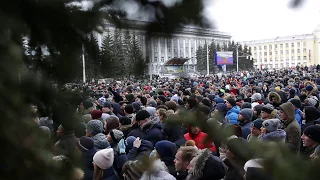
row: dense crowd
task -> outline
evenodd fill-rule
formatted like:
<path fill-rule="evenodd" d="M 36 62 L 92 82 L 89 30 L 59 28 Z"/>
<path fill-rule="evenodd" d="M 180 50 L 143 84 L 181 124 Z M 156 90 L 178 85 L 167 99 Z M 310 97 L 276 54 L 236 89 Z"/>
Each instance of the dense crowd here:
<path fill-rule="evenodd" d="M 51 117 L 38 117 L 36 121 L 42 129 L 53 139 L 57 137 L 54 150 L 55 160 L 65 164 L 75 153 L 80 153 L 82 165 L 75 169 L 74 179 L 95 180 L 111 180 L 116 179 L 145 180 L 170 179 L 185 180 L 209 180 L 272 179 L 272 175 L 263 171 L 263 165 L 264 159 L 255 154 L 250 157 L 239 154 L 236 149 L 237 144 L 245 145 L 255 141 L 275 143 L 286 146 L 293 152 L 309 161 L 318 158 L 320 150 L 320 114 L 319 107 L 320 77 L 318 73 L 319 69 L 315 66 L 311 68 L 300 68 L 269 72 L 265 71 L 245 72 L 194 78 L 182 78 L 171 80 L 165 78 L 144 82 L 130 81 L 96 84 L 92 83 L 83 88 L 83 93 L 90 92 L 91 97 L 84 98 L 76 111 L 82 117 L 78 124 L 71 128 L 67 128 L 62 124 L 56 127 Z M 209 128 L 201 128 L 188 121 L 180 123 L 170 123 L 170 119 L 179 119 L 180 115 L 186 113 L 194 113 L 193 121 L 205 121 L 209 127 L 213 124 L 223 132 L 228 132 L 228 139 L 221 141 L 214 137 L 209 137 Z"/>

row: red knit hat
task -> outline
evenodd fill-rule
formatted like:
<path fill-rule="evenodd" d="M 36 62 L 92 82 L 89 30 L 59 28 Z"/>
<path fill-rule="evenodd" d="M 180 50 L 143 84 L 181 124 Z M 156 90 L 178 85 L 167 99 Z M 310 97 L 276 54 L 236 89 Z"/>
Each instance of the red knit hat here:
<path fill-rule="evenodd" d="M 97 119 L 101 118 L 102 114 L 102 112 L 98 110 L 93 110 L 91 113 L 92 120 L 93 119 Z"/>

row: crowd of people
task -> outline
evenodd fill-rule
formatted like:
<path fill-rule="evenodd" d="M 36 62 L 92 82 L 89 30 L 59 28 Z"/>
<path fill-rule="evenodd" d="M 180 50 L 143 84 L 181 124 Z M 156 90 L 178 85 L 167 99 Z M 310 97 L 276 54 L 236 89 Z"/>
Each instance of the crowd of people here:
<path fill-rule="evenodd" d="M 125 81 L 109 84 L 89 84 L 83 91 L 92 90 L 91 97 L 85 97 L 76 110 L 80 117 L 78 124 L 71 128 L 66 128 L 62 123 L 55 129 L 54 121 L 49 117 L 38 117 L 37 124 L 52 138 L 57 137 L 54 147 L 55 160 L 64 163 L 76 153 L 80 153 L 82 162 L 76 170 L 74 179 L 95 180 L 111 180 L 115 179 L 136 180 L 155 180 L 159 179 L 174 180 L 211 180 L 272 179 L 272 175 L 264 171 L 264 159 L 253 153 L 251 157 L 237 153 L 236 146 L 240 144 L 244 146 L 251 142 L 268 142 L 286 146 L 291 151 L 311 162 L 319 157 L 320 149 L 320 113 L 319 109 L 320 76 L 311 69 L 297 69 L 295 70 L 244 72 L 218 76 L 191 78 L 182 78 L 171 80 L 160 78 L 146 83 L 131 81 Z M 180 124 L 170 123 L 170 119 L 178 119 L 182 113 L 194 113 L 193 121 L 204 121 L 208 124 L 207 128 L 185 121 Z M 209 136 L 211 124 L 223 132 L 228 132 L 227 138 L 222 140 Z"/>

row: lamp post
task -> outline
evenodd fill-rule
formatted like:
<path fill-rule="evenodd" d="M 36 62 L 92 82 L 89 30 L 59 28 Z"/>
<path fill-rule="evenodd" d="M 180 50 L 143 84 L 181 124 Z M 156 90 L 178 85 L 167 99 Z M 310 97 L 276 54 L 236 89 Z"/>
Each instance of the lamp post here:
<path fill-rule="evenodd" d="M 82 46 L 82 58 L 83 72 L 83 83 L 86 83 L 86 77 L 85 62 L 84 47 L 83 43 Z"/>

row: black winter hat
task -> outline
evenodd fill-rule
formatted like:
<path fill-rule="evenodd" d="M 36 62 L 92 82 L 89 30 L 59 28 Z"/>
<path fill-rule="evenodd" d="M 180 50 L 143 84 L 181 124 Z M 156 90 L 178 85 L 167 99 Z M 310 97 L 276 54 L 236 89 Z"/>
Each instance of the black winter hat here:
<path fill-rule="evenodd" d="M 145 110 L 139 110 L 141 111 L 137 112 L 135 119 L 136 117 L 136 121 L 140 121 L 150 117 L 150 114 Z"/>
<path fill-rule="evenodd" d="M 310 125 L 312 126 L 308 126 L 304 131 L 303 134 L 307 136 L 311 139 L 318 143 L 320 143 L 320 126 L 316 125 Z"/>
<path fill-rule="evenodd" d="M 89 137 L 84 136 L 80 138 L 77 143 L 77 147 L 81 150 L 86 151 L 90 150 L 94 148 L 94 143 L 93 139 Z"/>
<path fill-rule="evenodd" d="M 233 107 L 236 106 L 236 100 L 232 98 L 228 98 L 227 100 Z"/>
<path fill-rule="evenodd" d="M 302 106 L 301 101 L 298 99 L 293 99 L 295 98 L 288 100 L 297 108 L 301 108 Z"/>
<path fill-rule="evenodd" d="M 129 117 L 123 116 L 119 118 L 119 123 L 120 121 L 121 125 L 127 125 L 131 124 L 131 119 Z"/>

